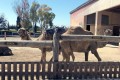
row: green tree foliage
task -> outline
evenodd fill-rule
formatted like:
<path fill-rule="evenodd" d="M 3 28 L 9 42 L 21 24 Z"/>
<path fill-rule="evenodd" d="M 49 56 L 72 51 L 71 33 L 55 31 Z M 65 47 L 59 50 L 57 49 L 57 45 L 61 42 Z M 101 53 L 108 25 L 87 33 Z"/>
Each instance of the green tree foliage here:
<path fill-rule="evenodd" d="M 18 4 L 15 3 L 14 7 L 13 7 L 18 17 L 19 16 L 21 20 L 21 26 L 27 29 L 28 29 L 29 26 L 31 26 L 31 24 L 29 16 L 30 6 L 28 0 L 20 0 L 22 1 Z"/>
<path fill-rule="evenodd" d="M 31 8 L 30 9 L 30 19 L 32 23 L 33 31 L 34 32 L 36 32 L 36 29 L 33 28 L 36 28 L 36 23 L 37 23 L 39 18 L 38 17 L 37 12 L 40 6 L 39 3 L 38 3 L 34 1 L 32 4 Z"/>
<path fill-rule="evenodd" d="M 48 23 L 50 18 L 49 15 L 50 17 L 50 12 L 52 9 L 48 6 L 44 4 L 42 5 L 41 5 L 38 11 L 39 23 L 42 30 L 48 28 Z"/>
<path fill-rule="evenodd" d="M 53 19 L 55 18 L 55 14 L 51 12 L 47 12 L 45 15 L 45 16 L 46 21 L 45 19 L 46 23 L 47 24 L 50 26 L 51 29 L 53 26 Z M 48 28 L 47 25 L 46 27 Z"/>
<path fill-rule="evenodd" d="M 35 28 L 36 28 L 35 25 L 35 23 L 36 25 L 38 21 L 42 30 L 53 26 L 53 19 L 55 18 L 55 14 L 53 13 L 51 8 L 45 4 L 41 5 L 37 2 L 35 1 L 32 2 L 32 5 L 29 4 L 28 0 L 19 0 L 22 2 L 19 2 L 15 3 L 14 7 L 13 7 L 16 14 L 18 14 L 16 15 L 20 17 L 20 22 L 21 26 L 27 29 L 28 29 L 32 26 L 33 27 L 33 31 L 35 31 L 34 27 Z"/>
<path fill-rule="evenodd" d="M 7 21 L 4 17 L 4 15 L 0 15 L 0 27 L 4 29 L 8 28 L 7 27 Z"/>

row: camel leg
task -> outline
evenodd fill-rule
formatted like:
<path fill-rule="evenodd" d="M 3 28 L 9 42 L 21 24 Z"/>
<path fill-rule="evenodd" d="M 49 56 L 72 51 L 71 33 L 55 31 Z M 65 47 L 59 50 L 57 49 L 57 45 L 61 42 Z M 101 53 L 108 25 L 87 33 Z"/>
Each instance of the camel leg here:
<path fill-rule="evenodd" d="M 88 58 L 89 52 L 85 52 L 85 61 L 88 61 Z"/>
<path fill-rule="evenodd" d="M 65 61 L 66 58 L 64 54 L 62 54 L 63 56 L 63 60 L 61 61 Z"/>
<path fill-rule="evenodd" d="M 52 62 L 53 58 L 54 57 L 52 57 L 49 62 Z"/>
<path fill-rule="evenodd" d="M 69 55 L 72 57 L 73 63 L 75 59 L 74 53 L 73 55 L 73 51 L 71 51 Z"/>
<path fill-rule="evenodd" d="M 41 58 L 41 62 L 45 62 L 46 60 L 46 49 L 44 48 L 42 49 L 41 50 L 42 54 Z"/>
<path fill-rule="evenodd" d="M 70 57 L 69 52 L 65 51 L 62 47 L 61 49 L 63 57 L 63 62 L 66 58 L 67 63 L 68 62 L 70 61 Z"/>
<path fill-rule="evenodd" d="M 98 50 L 91 50 L 91 51 L 95 56 L 98 60 L 99 61 L 101 61 L 101 59 L 97 51 Z"/>
<path fill-rule="evenodd" d="M 67 54 L 65 53 L 67 52 L 62 52 L 63 60 L 61 61 L 66 61 L 64 60 L 69 61 L 70 60 L 70 56 Z"/>
<path fill-rule="evenodd" d="M 66 56 L 66 62 L 69 62 L 70 60 L 70 55 L 68 53 Z"/>

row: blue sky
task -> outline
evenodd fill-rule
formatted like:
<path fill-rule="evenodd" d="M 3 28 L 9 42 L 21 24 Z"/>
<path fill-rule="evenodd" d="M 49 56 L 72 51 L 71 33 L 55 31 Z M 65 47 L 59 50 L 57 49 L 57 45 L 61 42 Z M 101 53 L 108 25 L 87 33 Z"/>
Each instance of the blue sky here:
<path fill-rule="evenodd" d="M 88 0 L 36 0 L 41 4 L 46 4 L 50 7 L 52 8 L 52 12 L 54 12 L 56 16 L 54 20 L 54 24 L 56 25 L 60 25 L 58 26 L 62 25 L 69 26 L 70 24 L 70 11 L 71 11 L 80 5 L 87 1 Z M 12 24 L 15 25 L 16 23 L 16 18 L 17 16 L 13 9 L 13 5 L 15 1 L 18 1 L 16 0 L 1 0 L 0 3 L 0 15 L 3 14 L 4 14 L 5 17 L 9 22 L 11 26 Z M 31 3 L 31 2 L 35 0 L 27 0 Z M 20 0 L 18 0 L 19 3 Z"/>

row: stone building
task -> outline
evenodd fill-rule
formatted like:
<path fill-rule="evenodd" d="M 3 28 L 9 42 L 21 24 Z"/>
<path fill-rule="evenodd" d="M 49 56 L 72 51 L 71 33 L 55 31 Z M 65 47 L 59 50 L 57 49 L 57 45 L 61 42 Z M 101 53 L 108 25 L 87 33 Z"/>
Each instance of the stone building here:
<path fill-rule="evenodd" d="M 91 31 L 96 35 L 103 35 L 105 30 L 108 29 L 112 29 L 113 31 L 113 35 L 115 36 L 119 36 L 120 30 L 120 0 L 89 0 L 83 4 L 79 6 L 75 9 L 70 12 L 70 24 L 71 26 L 75 26 L 82 25 L 83 28 L 87 30 Z"/>

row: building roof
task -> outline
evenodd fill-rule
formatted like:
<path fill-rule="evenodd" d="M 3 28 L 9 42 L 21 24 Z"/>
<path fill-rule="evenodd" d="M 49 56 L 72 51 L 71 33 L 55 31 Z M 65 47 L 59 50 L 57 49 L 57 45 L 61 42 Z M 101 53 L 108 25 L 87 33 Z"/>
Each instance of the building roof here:
<path fill-rule="evenodd" d="M 97 0 L 88 0 L 88 1 L 79 6 L 70 12 L 70 14 L 71 14 L 84 7 L 94 2 L 99 1 Z"/>

